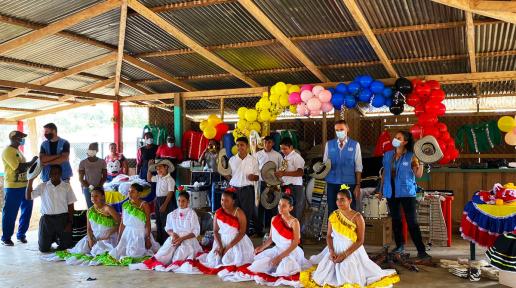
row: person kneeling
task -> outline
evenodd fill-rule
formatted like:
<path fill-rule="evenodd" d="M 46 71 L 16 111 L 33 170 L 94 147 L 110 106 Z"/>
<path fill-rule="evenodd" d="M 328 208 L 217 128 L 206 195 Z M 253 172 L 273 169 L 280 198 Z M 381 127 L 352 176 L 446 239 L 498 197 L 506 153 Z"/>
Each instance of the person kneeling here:
<path fill-rule="evenodd" d="M 69 248 L 73 245 L 72 238 L 72 224 L 74 209 L 74 202 L 76 202 L 76 198 L 70 184 L 61 180 L 62 172 L 61 166 L 57 165 L 50 166 L 50 181 L 41 183 L 33 190 L 33 183 L 34 179 L 29 180 L 26 192 L 26 200 L 32 200 L 37 197 L 41 197 L 41 212 L 42 216 L 39 223 L 38 243 L 40 252 L 50 252 L 54 240 L 58 245 L 57 250 L 64 250 Z"/>
<path fill-rule="evenodd" d="M 304 252 L 298 245 L 300 242 L 300 224 L 298 220 L 290 214 L 293 209 L 293 199 L 288 195 L 283 195 L 278 205 L 279 215 L 274 216 L 271 222 L 271 228 L 270 237 L 260 246 L 255 249 L 256 255 L 252 264 L 239 268 L 236 274 L 227 280 L 234 281 L 241 281 L 254 280 L 259 284 L 271 286 L 276 286 L 285 285 L 295 287 L 299 287 L 299 273 L 304 270 L 310 268 L 311 264 L 304 256 Z M 267 249 L 271 244 L 275 244 L 275 247 Z"/>
<path fill-rule="evenodd" d="M 327 247 L 319 254 L 311 257 L 310 261 L 318 266 L 305 271 L 301 272 L 300 281 L 304 287 L 362 287 L 366 286 L 371 287 L 390 287 L 395 283 L 399 282 L 399 278 L 395 270 L 391 269 L 387 270 L 382 270 L 377 264 L 370 260 L 363 246 L 365 222 L 362 216 L 357 212 L 350 208 L 352 197 L 351 193 L 345 185 L 341 189 L 338 193 L 336 202 L 338 209 L 332 213 L 328 220 Z"/>
<path fill-rule="evenodd" d="M 178 194 L 178 202 L 179 208 L 168 214 L 165 229 L 169 236 L 163 245 L 153 257 L 139 264 L 132 264 L 128 267 L 132 270 L 149 270 L 153 269 L 157 271 L 170 271 L 178 273 L 192 273 L 191 265 L 196 256 L 203 251 L 196 237 L 200 235 L 200 226 L 198 217 L 195 211 L 189 207 L 189 198 L 190 196 L 188 192 L 183 191 Z"/>

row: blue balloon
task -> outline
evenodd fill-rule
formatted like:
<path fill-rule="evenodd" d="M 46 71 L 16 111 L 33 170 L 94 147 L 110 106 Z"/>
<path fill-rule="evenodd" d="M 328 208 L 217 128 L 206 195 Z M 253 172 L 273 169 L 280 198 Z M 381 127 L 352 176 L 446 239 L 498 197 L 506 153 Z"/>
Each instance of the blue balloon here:
<path fill-rule="evenodd" d="M 367 89 L 362 89 L 360 93 L 359 94 L 358 98 L 360 102 L 369 102 L 372 96 L 372 92 L 369 89 L 365 88 Z"/>
<path fill-rule="evenodd" d="M 349 93 L 354 94 L 358 93 L 360 89 L 360 84 L 357 82 L 352 82 L 348 84 L 347 89 Z"/>
<path fill-rule="evenodd" d="M 376 80 L 372 82 L 370 86 L 370 89 L 372 92 L 377 94 L 382 93 L 385 87 L 383 83 L 380 81 Z"/>
<path fill-rule="evenodd" d="M 390 107 L 392 106 L 392 98 L 384 98 L 385 100 L 385 106 Z"/>
<path fill-rule="evenodd" d="M 331 92 L 332 95 L 335 94 L 335 90 L 336 92 L 335 88 L 331 87 L 326 89 Z"/>
<path fill-rule="evenodd" d="M 366 88 L 370 87 L 370 86 L 374 80 L 372 76 L 368 75 L 364 75 L 363 77 L 362 75 L 359 81 L 360 85 L 364 88 Z"/>
<path fill-rule="evenodd" d="M 339 93 L 343 93 L 343 94 L 348 92 L 347 85 L 344 83 L 340 83 L 336 85 L 335 90 Z"/>
<path fill-rule="evenodd" d="M 372 101 L 371 105 L 376 108 L 379 108 L 385 105 L 385 97 L 381 94 L 375 94 L 372 100 Z"/>
<path fill-rule="evenodd" d="M 344 103 L 347 108 L 352 109 L 356 107 L 357 106 L 357 102 L 355 97 L 351 95 L 347 95 L 349 96 L 345 96 L 344 101 L 346 103 Z"/>
<path fill-rule="evenodd" d="M 385 87 L 383 90 L 383 96 L 387 98 L 391 98 L 393 93 L 393 92 L 392 88 L 389 87 Z"/>
<path fill-rule="evenodd" d="M 342 105 L 344 104 L 344 95 L 340 93 L 334 93 L 332 97 L 331 102 L 333 106 L 336 110 L 340 110 Z"/>

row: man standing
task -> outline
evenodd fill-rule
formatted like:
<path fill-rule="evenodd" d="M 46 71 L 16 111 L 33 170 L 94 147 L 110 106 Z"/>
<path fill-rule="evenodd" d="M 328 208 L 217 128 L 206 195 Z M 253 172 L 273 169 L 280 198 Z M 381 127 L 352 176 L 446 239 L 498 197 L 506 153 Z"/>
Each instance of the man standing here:
<path fill-rule="evenodd" d="M 163 144 L 159 146 L 157 151 L 156 154 L 157 158 L 164 158 L 168 159 L 175 165 L 182 162 L 183 160 L 183 154 L 181 149 L 175 145 L 175 140 L 174 136 L 169 135 L 166 140 L 166 143 Z"/>
<path fill-rule="evenodd" d="M 31 162 L 26 162 L 24 157 L 18 147 L 24 145 L 26 134 L 18 131 L 13 131 L 9 133 L 10 145 L 3 150 L 2 158 L 5 169 L 4 192 L 5 190 L 5 204 L 2 211 L 2 229 L 3 233 L 1 239 L 2 244 L 6 246 L 13 246 L 14 244 L 11 239 L 14 232 L 16 218 L 19 210 L 21 207 L 21 213 L 17 235 L 18 242 L 27 243 L 25 234 L 29 227 L 33 204 L 33 200 L 25 200 L 25 192 L 27 185 L 27 169 L 36 161 L 37 157 L 34 157 Z"/>
<path fill-rule="evenodd" d="M 283 159 L 280 153 L 272 149 L 275 144 L 272 136 L 266 136 L 263 141 L 264 148 L 256 153 L 256 157 L 258 161 L 260 172 L 265 162 L 273 161 L 278 169 L 281 165 Z M 277 214 L 277 208 L 266 210 L 260 203 L 258 206 L 258 221 L 256 229 L 256 232 L 260 237 L 263 232 L 263 227 L 269 223 L 273 216 Z M 260 191 L 262 194 L 266 187 L 266 183 L 262 180 L 261 173 L 259 173 L 260 187 Z"/>
<path fill-rule="evenodd" d="M 335 122 L 336 139 L 329 140 L 326 144 L 323 160 L 331 159 L 331 170 L 325 179 L 327 183 L 328 216 L 337 209 L 336 202 L 337 193 L 340 189 L 341 184 L 345 184 L 349 186 L 352 193 L 353 200 L 351 204 L 351 209 L 356 209 L 356 205 L 357 199 L 360 199 L 360 186 L 362 170 L 363 168 L 360 144 L 355 140 L 348 137 L 349 128 L 345 120 L 339 120 Z"/>
<path fill-rule="evenodd" d="M 144 135 L 144 145 L 138 149 L 137 154 L 136 163 L 137 161 L 137 173 L 141 179 L 147 179 L 147 173 L 149 164 L 149 160 L 153 160 L 156 158 L 156 154 L 158 149 L 158 147 L 154 142 L 153 134 L 150 132 L 146 132 Z"/>
<path fill-rule="evenodd" d="M 255 200 L 254 181 L 258 181 L 259 179 L 258 161 L 248 153 L 249 143 L 247 137 L 241 137 L 236 140 L 236 145 L 238 150 L 238 154 L 231 157 L 229 163 L 232 172 L 231 176 L 226 176 L 227 179 L 230 180 L 229 185 L 237 189 L 236 194 L 237 205 L 242 209 L 245 214 L 249 224 L 248 225 L 246 235 L 254 235 L 255 233 L 251 227 L 250 223 L 253 223 L 255 228 L 257 222 L 258 224 L 255 206 Z"/>
<path fill-rule="evenodd" d="M 68 183 L 73 174 L 69 160 L 70 148 L 70 142 L 57 136 L 57 126 L 53 123 L 49 123 L 44 126 L 44 135 L 46 139 L 41 145 L 40 152 L 40 160 L 43 167 L 41 178 L 44 183 L 50 180 L 50 165 L 60 165 L 62 169 L 62 180 Z"/>
<path fill-rule="evenodd" d="M 98 153 L 98 143 L 90 143 L 88 148 L 87 155 L 88 157 L 80 162 L 79 167 L 79 179 L 82 185 L 83 193 L 86 200 L 87 206 L 89 208 L 94 205 L 91 201 L 91 190 L 96 187 L 102 187 L 105 182 L 107 178 L 107 166 L 105 160 L 99 158 L 95 155 Z"/>

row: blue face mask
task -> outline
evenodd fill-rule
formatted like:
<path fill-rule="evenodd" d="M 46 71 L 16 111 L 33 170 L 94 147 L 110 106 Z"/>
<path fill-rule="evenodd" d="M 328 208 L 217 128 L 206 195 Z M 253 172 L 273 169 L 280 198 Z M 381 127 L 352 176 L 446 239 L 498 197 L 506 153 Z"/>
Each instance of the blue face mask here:
<path fill-rule="evenodd" d="M 336 135 L 338 139 L 343 139 L 345 138 L 347 134 L 346 131 L 336 131 Z"/>
<path fill-rule="evenodd" d="M 397 148 L 398 146 L 399 148 L 402 142 L 399 140 L 395 138 L 392 140 L 392 143 L 393 147 Z"/>
<path fill-rule="evenodd" d="M 25 138 L 22 138 L 19 142 L 20 145 L 24 145 L 25 143 Z"/>

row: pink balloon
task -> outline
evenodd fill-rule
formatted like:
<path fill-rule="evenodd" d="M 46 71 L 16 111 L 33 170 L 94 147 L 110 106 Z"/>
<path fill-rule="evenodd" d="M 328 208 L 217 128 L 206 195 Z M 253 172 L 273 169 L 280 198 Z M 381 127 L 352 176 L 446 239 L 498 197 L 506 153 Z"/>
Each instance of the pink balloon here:
<path fill-rule="evenodd" d="M 320 101 L 324 103 L 332 101 L 331 100 L 332 95 L 331 92 L 328 90 L 324 90 L 320 92 L 318 96 Z"/>
<path fill-rule="evenodd" d="M 319 95 L 323 90 L 324 92 L 324 87 L 323 87 L 319 85 L 316 86 L 315 85 L 312 89 L 312 93 L 316 96 L 320 96 Z"/>
<path fill-rule="evenodd" d="M 307 103 L 309 99 L 311 99 L 313 97 L 313 93 L 311 91 L 307 90 L 303 90 L 300 95 L 301 98 L 303 102 Z"/>
<path fill-rule="evenodd" d="M 298 104 L 302 102 L 300 95 L 298 92 L 294 92 L 289 95 L 289 103 L 293 105 L 294 105 Z"/>
<path fill-rule="evenodd" d="M 321 110 L 314 110 L 310 111 L 310 116 L 317 116 L 321 114 Z"/>
<path fill-rule="evenodd" d="M 327 113 L 330 112 L 333 108 L 333 107 L 332 103 L 328 102 L 323 102 L 321 106 L 322 113 L 323 112 Z"/>
<path fill-rule="evenodd" d="M 313 86 L 309 84 L 305 84 L 304 86 L 303 84 L 300 90 L 300 92 L 302 92 L 306 90 L 307 90 L 311 92 L 313 88 Z"/>
<path fill-rule="evenodd" d="M 312 98 L 307 101 L 307 106 L 310 111 L 316 111 L 321 109 L 321 105 L 322 105 L 319 99 L 315 97 Z"/>
<path fill-rule="evenodd" d="M 302 103 L 298 104 L 296 108 L 297 112 L 300 116 L 306 116 L 307 113 L 309 113 L 309 111 L 305 103 Z"/>

